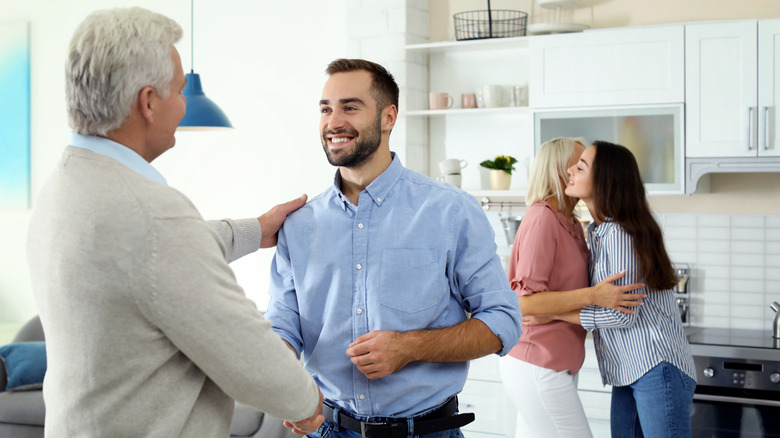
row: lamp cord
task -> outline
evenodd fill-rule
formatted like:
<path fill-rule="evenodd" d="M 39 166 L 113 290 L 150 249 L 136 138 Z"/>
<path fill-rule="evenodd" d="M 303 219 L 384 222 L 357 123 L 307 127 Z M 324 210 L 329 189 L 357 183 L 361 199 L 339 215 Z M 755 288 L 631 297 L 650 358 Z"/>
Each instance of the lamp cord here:
<path fill-rule="evenodd" d="M 194 73 L 194 0 L 191 0 L 191 73 Z"/>

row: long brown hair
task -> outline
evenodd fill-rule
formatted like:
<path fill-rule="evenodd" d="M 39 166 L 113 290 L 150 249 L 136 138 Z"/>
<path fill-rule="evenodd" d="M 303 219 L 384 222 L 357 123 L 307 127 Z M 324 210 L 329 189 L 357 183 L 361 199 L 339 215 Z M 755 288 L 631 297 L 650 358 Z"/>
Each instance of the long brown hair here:
<path fill-rule="evenodd" d="M 635 157 L 626 147 L 602 141 L 595 141 L 592 145 L 597 149 L 592 168 L 592 175 L 595 212 L 599 220 L 603 221 L 608 218 L 620 225 L 632 238 L 642 280 L 646 284 L 652 289 L 661 290 L 672 288 L 677 282 L 676 274 L 665 248 L 662 231 L 652 215 L 647 201 L 644 187 Z"/>

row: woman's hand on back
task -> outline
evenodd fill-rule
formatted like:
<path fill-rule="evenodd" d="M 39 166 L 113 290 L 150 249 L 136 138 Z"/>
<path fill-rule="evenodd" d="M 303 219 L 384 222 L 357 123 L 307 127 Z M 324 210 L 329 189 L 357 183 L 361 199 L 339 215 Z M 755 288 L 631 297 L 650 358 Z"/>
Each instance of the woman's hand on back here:
<path fill-rule="evenodd" d="M 631 315 L 635 312 L 630 308 L 643 305 L 641 299 L 647 296 L 645 293 L 629 293 L 646 285 L 642 283 L 635 283 L 627 285 L 615 285 L 614 282 L 625 275 L 625 270 L 607 277 L 599 283 L 591 288 L 591 293 L 592 303 L 599 306 L 614 309 Z"/>
<path fill-rule="evenodd" d="M 532 326 L 546 324 L 556 320 L 556 318 L 551 316 L 534 316 L 530 315 L 526 316 L 524 315 L 522 319 L 522 325 L 528 326 Z"/>

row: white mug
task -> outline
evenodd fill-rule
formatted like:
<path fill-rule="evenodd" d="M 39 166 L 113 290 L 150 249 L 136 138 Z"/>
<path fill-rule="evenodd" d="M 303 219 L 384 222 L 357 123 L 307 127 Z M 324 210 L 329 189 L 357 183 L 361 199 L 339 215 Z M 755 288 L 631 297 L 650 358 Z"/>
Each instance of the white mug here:
<path fill-rule="evenodd" d="M 437 180 L 440 182 L 444 182 L 452 185 L 456 187 L 460 188 L 461 186 L 462 177 L 460 173 L 455 173 L 451 174 L 446 174 L 438 177 Z"/>
<path fill-rule="evenodd" d="M 467 161 L 459 159 L 444 159 L 439 164 L 439 168 L 442 175 L 456 174 L 460 174 L 461 169 L 467 166 Z"/>
<path fill-rule="evenodd" d="M 479 87 L 478 87 L 476 91 L 478 107 L 487 108 L 493 108 L 507 106 L 509 102 L 510 95 L 504 86 L 498 85 L 484 85 Z"/>
<path fill-rule="evenodd" d="M 517 85 L 511 87 L 511 105 L 516 107 L 519 106 L 528 106 L 528 85 Z"/>
<path fill-rule="evenodd" d="M 456 187 L 460 188 L 461 186 L 462 177 L 460 173 L 456 173 L 458 174 L 448 174 L 444 175 L 444 181 Z"/>

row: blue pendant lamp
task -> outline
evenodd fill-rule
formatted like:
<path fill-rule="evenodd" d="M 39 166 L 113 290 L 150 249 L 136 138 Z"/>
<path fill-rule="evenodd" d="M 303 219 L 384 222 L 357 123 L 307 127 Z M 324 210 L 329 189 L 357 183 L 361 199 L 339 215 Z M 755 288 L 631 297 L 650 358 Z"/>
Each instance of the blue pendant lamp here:
<path fill-rule="evenodd" d="M 224 129 L 233 128 L 225 113 L 211 100 L 205 95 L 203 91 L 199 74 L 194 73 L 194 68 L 191 68 L 191 72 L 186 74 L 187 82 L 183 93 L 187 101 L 186 113 L 179 125 L 177 129 L 186 130 Z M 191 41 L 191 60 L 194 60 L 194 0 L 191 0 L 191 24 L 192 28 Z"/>

